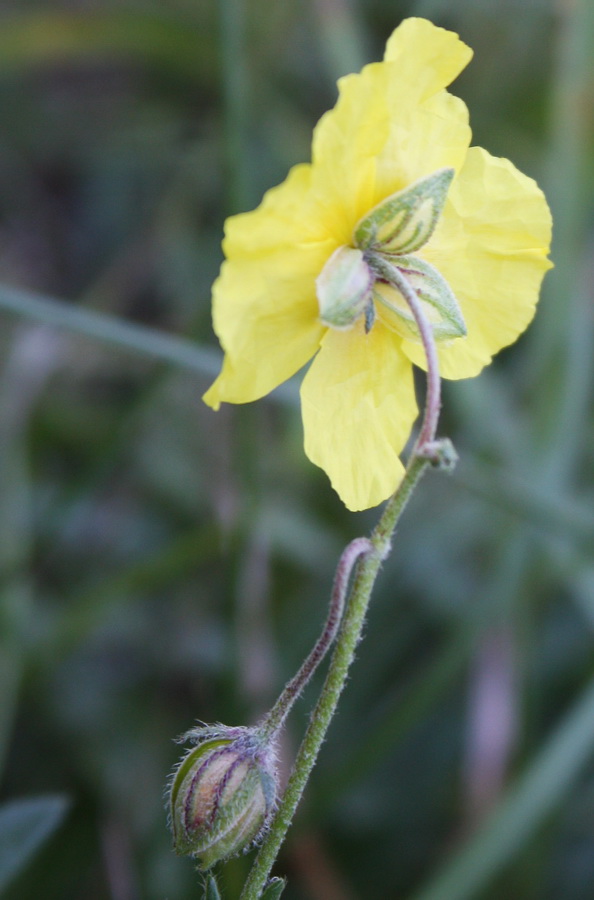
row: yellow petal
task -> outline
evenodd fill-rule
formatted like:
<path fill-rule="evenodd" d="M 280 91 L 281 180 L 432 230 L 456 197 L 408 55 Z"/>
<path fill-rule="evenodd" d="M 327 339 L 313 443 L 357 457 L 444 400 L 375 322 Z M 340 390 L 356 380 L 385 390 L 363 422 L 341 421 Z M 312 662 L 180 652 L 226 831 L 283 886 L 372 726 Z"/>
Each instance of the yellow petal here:
<path fill-rule="evenodd" d="M 314 129 L 312 152 L 313 165 L 312 186 L 318 195 L 325 200 L 326 224 L 334 236 L 338 246 L 350 242 L 354 225 L 372 205 L 375 188 L 375 158 L 381 151 L 389 133 L 389 117 L 386 105 L 386 98 L 390 74 L 389 67 L 380 62 L 365 67 L 361 73 L 347 76 L 339 80 L 339 96 L 336 106 L 322 117 Z"/>
<path fill-rule="evenodd" d="M 213 288 L 213 319 L 215 331 L 226 354 L 222 373 L 202 399 L 215 409 L 223 402 L 243 403 L 260 398 L 299 370 L 316 352 L 324 329 L 319 320 L 315 281 L 335 247 L 321 229 L 319 216 L 310 207 L 315 200 L 308 192 L 311 167 L 303 165 L 293 169 L 283 184 L 267 193 L 260 207 L 252 212 L 232 217 L 227 221 L 224 248 L 228 257 Z"/>
<path fill-rule="evenodd" d="M 298 371 L 316 352 L 324 328 L 319 320 L 314 281 L 322 267 L 325 258 L 319 259 L 319 252 L 295 251 L 278 252 L 266 260 L 243 260 L 224 263 L 213 289 L 215 330 L 226 353 L 222 372 L 203 399 L 215 409 L 223 402 L 244 403 L 260 398 Z"/>
<path fill-rule="evenodd" d="M 384 59 L 396 64 L 402 81 L 414 94 L 419 101 L 423 101 L 449 85 L 468 64 L 474 52 L 453 32 L 437 27 L 427 20 L 420 18 L 410 18 L 403 21 L 399 27 L 395 29 L 387 43 Z"/>
<path fill-rule="evenodd" d="M 447 280 L 458 300 L 467 328 L 467 336 L 438 346 L 442 376 L 455 379 L 475 376 L 499 350 L 516 340 L 533 318 L 543 275 L 552 266 L 547 258 L 551 236 L 551 216 L 543 194 L 534 181 L 521 173 L 507 160 L 493 157 L 481 148 L 471 148 L 458 178 L 453 183 L 440 223 L 430 241 L 419 253 L 435 266 Z M 424 353 L 418 345 L 405 341 L 402 348 L 412 361 L 425 368 Z"/>
<path fill-rule="evenodd" d="M 468 123 L 468 110 L 463 101 L 443 90 L 422 104 L 405 109 L 392 118 L 389 136 L 376 161 L 374 204 L 441 168 L 452 168 L 457 172 L 463 167 L 471 138 L 471 130 Z"/>
<path fill-rule="evenodd" d="M 367 336 L 361 323 L 349 331 L 328 331 L 323 339 L 321 348 L 304 379 L 301 390 L 302 410 L 305 435 L 305 450 L 310 460 L 327 472 L 335 489 L 350 510 L 362 510 L 379 504 L 393 493 L 402 476 L 403 467 L 398 457 L 409 437 L 417 412 L 412 376 L 412 368 L 399 349 L 400 339 L 377 322 Z"/>
<path fill-rule="evenodd" d="M 302 243 L 315 243 L 326 240 L 329 236 L 322 223 L 323 213 L 319 206 L 319 198 L 311 191 L 312 165 L 304 163 L 293 167 L 283 182 L 267 191 L 260 204 L 255 210 L 230 217 L 225 224 L 225 236 L 223 248 L 228 258 L 260 256 L 278 248 L 287 248 Z"/>
<path fill-rule="evenodd" d="M 321 119 L 314 132 L 312 188 L 322 199 L 324 226 L 333 234 L 338 246 L 351 240 L 353 227 L 366 212 L 387 196 L 442 167 L 460 168 L 470 141 L 467 110 L 463 102 L 443 90 L 471 58 L 472 52 L 455 35 L 418 18 L 404 21 L 390 39 L 385 62 L 367 65 L 360 74 L 350 75 L 339 81 L 339 96 L 336 106 Z"/>
<path fill-rule="evenodd" d="M 442 89 L 470 58 L 470 52 L 454 35 L 420 20 L 410 20 L 395 31 L 386 54 L 390 61 L 367 66 L 360 74 L 348 76 L 339 83 L 340 95 L 336 107 L 322 118 L 314 133 L 313 164 L 294 167 L 284 183 L 268 192 L 257 210 L 227 220 L 224 249 L 227 260 L 213 289 L 213 324 L 226 354 L 223 372 L 203 399 L 216 408 L 221 401 L 244 402 L 259 398 L 297 371 L 315 352 L 322 332 L 315 293 L 315 280 L 336 248 L 351 242 L 354 224 L 378 201 L 429 172 L 445 166 L 460 167 L 470 139 L 465 105 Z"/>

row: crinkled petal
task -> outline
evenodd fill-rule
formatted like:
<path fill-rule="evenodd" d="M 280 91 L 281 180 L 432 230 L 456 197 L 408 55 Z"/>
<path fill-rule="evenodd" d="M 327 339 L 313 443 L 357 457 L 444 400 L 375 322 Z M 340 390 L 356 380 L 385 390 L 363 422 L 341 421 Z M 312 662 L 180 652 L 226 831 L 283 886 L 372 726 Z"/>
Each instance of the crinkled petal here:
<path fill-rule="evenodd" d="M 329 236 L 323 225 L 323 210 L 320 206 L 320 199 L 311 191 L 312 175 L 312 165 L 305 163 L 293 167 L 283 182 L 267 191 L 260 204 L 255 210 L 230 217 L 225 224 L 224 253 L 229 258 L 260 257 L 279 248 L 285 248 L 305 243 L 318 243 L 327 240 Z"/>
<path fill-rule="evenodd" d="M 354 225 L 373 204 L 375 188 L 375 157 L 381 152 L 389 133 L 389 118 L 386 103 L 390 74 L 389 67 L 380 62 L 365 66 L 361 73 L 347 76 L 339 80 L 339 96 L 336 106 L 322 117 L 314 129 L 312 152 L 313 165 L 312 182 L 313 189 L 325 202 L 325 224 L 334 236 L 338 245 L 350 243 Z"/>
<path fill-rule="evenodd" d="M 443 90 L 467 63 L 473 53 L 453 34 L 416 18 L 403 22 L 389 41 L 386 62 L 367 65 L 361 73 L 347 76 L 339 81 L 339 97 L 335 108 L 322 117 L 314 132 L 312 188 L 323 199 L 324 225 L 334 236 L 338 245 L 351 242 L 353 226 L 372 207 L 384 198 L 423 176 L 443 167 L 460 168 L 470 141 L 467 110 L 463 102 Z"/>
<path fill-rule="evenodd" d="M 213 288 L 215 328 L 226 354 L 222 372 L 203 398 L 207 404 L 217 409 L 221 402 L 245 403 L 262 397 L 299 370 L 316 352 L 324 328 L 318 318 L 318 307 L 315 292 L 315 279 L 323 264 L 317 253 L 278 253 L 264 261 L 253 260 L 235 261 L 223 264 L 220 276 Z"/>
<path fill-rule="evenodd" d="M 392 62 L 397 66 L 401 80 L 410 90 L 417 101 L 422 102 L 450 84 L 468 64 L 473 55 L 473 51 L 461 41 L 456 33 L 438 27 L 425 19 L 412 17 L 405 20 L 393 32 L 387 43 L 384 58 L 386 62 Z"/>
<path fill-rule="evenodd" d="M 438 345 L 441 373 L 445 377 L 455 379 L 477 375 L 499 350 L 516 340 L 532 319 L 544 274 L 552 266 L 547 258 L 551 237 L 551 217 L 544 195 L 533 180 L 519 172 L 508 160 L 493 157 L 481 148 L 470 148 L 463 170 L 452 185 L 442 219 L 430 241 L 420 252 L 445 277 L 457 298 L 467 327 L 467 336 Z M 402 348 L 412 361 L 425 368 L 424 354 L 420 345 L 405 341 Z"/>
<path fill-rule="evenodd" d="M 299 370 L 316 352 L 323 329 L 318 317 L 315 280 L 335 247 L 320 228 L 308 189 L 310 182 L 310 166 L 297 166 L 282 185 L 268 192 L 261 205 L 255 211 L 230 218 L 226 224 L 225 252 L 228 257 L 213 288 L 213 318 L 215 331 L 226 354 L 222 373 L 204 396 L 205 402 L 216 409 L 223 402 L 243 403 L 260 398 Z"/>
<path fill-rule="evenodd" d="M 347 507 L 353 510 L 365 509 L 379 504 L 393 493 L 404 471 L 399 455 L 408 439 L 417 414 L 411 365 L 399 350 L 400 339 L 377 322 L 367 336 L 361 323 L 348 331 L 328 331 L 323 339 L 321 348 L 304 379 L 301 390 L 302 410 L 305 435 L 305 450 L 310 460 L 327 472 L 335 489 Z"/>
<path fill-rule="evenodd" d="M 261 397 L 300 368 L 315 353 L 321 335 L 314 281 L 337 246 L 350 243 L 355 222 L 381 199 L 422 176 L 444 166 L 460 167 L 470 139 L 466 107 L 442 89 L 470 59 L 470 51 L 452 34 L 420 20 L 405 21 L 392 36 L 387 53 L 388 62 L 374 64 L 340 81 L 340 96 L 336 107 L 322 118 L 314 133 L 313 164 L 294 167 L 284 183 L 268 192 L 257 210 L 228 219 L 224 247 L 227 260 L 213 290 L 213 324 L 226 354 L 223 372 L 205 396 L 205 401 L 216 408 L 221 401 L 244 402 Z"/>
<path fill-rule="evenodd" d="M 462 168 L 471 141 L 471 130 L 468 123 L 468 110 L 463 101 L 444 90 L 427 100 L 423 105 L 411 107 L 392 119 L 389 137 L 376 161 L 376 171 L 374 203 L 443 168 L 453 168 L 457 173 Z"/>

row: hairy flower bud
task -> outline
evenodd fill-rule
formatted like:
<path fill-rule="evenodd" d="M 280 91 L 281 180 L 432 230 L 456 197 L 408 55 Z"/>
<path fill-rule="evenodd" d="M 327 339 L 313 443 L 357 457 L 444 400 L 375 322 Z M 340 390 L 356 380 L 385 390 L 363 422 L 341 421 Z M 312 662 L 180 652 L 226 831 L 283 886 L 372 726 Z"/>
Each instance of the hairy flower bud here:
<path fill-rule="evenodd" d="M 170 794 L 170 813 L 175 851 L 181 855 L 189 854 L 198 858 L 202 869 L 208 869 L 217 862 L 248 848 L 262 831 L 274 806 L 277 788 L 274 761 L 274 751 L 256 730 L 245 728 L 226 728 L 222 726 L 198 728 L 184 736 L 199 743 L 181 761 L 173 777 Z"/>

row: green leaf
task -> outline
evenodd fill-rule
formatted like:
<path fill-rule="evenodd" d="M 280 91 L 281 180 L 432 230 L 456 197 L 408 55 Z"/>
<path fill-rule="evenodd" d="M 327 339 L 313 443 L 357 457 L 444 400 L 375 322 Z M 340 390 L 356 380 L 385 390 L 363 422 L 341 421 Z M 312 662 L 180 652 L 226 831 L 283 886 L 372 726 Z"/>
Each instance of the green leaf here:
<path fill-rule="evenodd" d="M 214 874 L 209 874 L 206 879 L 205 888 L 204 900 L 221 900 L 221 896 Z"/>
<path fill-rule="evenodd" d="M 457 300 L 447 282 L 435 268 L 424 260 L 414 256 L 402 256 L 389 262 L 391 270 L 396 269 L 394 281 L 388 284 L 383 279 L 374 282 L 373 295 L 375 300 L 381 304 L 398 318 L 410 335 L 419 337 L 418 327 L 408 303 L 398 289 L 397 282 L 400 278 L 404 278 L 419 298 L 436 340 L 447 340 L 466 335 L 466 326 Z M 395 329 L 402 332 L 401 328 Z"/>
<path fill-rule="evenodd" d="M 287 883 L 286 879 L 277 877 L 271 879 L 268 883 L 261 896 L 261 900 L 279 900 Z"/>
<path fill-rule="evenodd" d="M 17 800 L 4 804 L 0 809 L 0 892 L 24 868 L 30 859 L 40 847 L 61 824 L 69 804 L 65 797 L 57 795 L 49 795 Z"/>
<path fill-rule="evenodd" d="M 441 169 L 382 201 L 356 225 L 353 236 L 356 247 L 363 250 L 369 249 L 386 254 L 395 255 L 414 252 L 424 245 L 431 237 L 443 208 L 449 187 L 455 172 L 450 168 Z"/>

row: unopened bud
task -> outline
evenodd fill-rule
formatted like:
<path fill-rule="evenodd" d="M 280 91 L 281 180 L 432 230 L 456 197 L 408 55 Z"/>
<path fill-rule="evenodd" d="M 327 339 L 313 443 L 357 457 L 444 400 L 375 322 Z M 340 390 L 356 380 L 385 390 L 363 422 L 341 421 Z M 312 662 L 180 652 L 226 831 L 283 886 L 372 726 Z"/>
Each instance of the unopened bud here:
<path fill-rule="evenodd" d="M 323 323 L 333 328 L 340 329 L 350 328 L 365 312 L 371 302 L 371 291 L 373 283 L 373 277 L 361 250 L 343 246 L 336 250 L 328 260 L 316 281 L 316 289 L 320 312 L 320 318 Z"/>
<path fill-rule="evenodd" d="M 274 807 L 276 792 L 276 775 L 273 750 L 256 730 L 245 728 L 197 728 L 185 737 L 199 742 L 182 760 L 173 777 L 170 795 L 170 813 L 175 851 L 181 855 L 189 854 L 198 858 L 202 869 L 208 869 L 216 863 L 248 848 L 262 831 Z"/>

